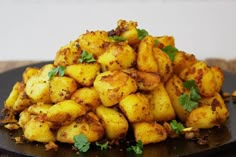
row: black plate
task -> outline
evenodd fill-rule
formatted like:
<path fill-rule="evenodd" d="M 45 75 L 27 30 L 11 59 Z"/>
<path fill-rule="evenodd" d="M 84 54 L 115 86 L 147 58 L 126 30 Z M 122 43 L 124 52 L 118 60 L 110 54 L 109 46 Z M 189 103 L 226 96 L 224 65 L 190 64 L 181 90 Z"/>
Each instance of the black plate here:
<path fill-rule="evenodd" d="M 204 132 L 210 133 L 208 139 L 209 137 L 209 144 L 207 145 L 201 146 L 194 141 L 189 141 L 181 139 L 168 139 L 163 142 L 144 146 L 144 150 L 143 157 L 161 157 L 184 156 L 207 156 L 224 150 L 230 147 L 234 144 L 236 144 L 236 125 L 232 123 L 236 120 L 236 107 L 234 103 L 233 105 L 232 99 L 227 104 L 230 112 L 230 116 L 225 125 L 221 128 L 216 128 L 209 130 L 205 130 Z M 68 144 L 59 144 L 59 151 L 45 151 L 44 145 L 39 143 L 31 143 L 17 144 L 12 140 L 10 135 L 15 136 L 21 134 L 21 131 L 15 131 L 11 132 L 1 126 L 0 129 L 0 151 L 11 155 L 12 156 L 35 156 L 50 157 L 54 156 L 61 157 L 71 156 L 69 157 L 78 156 L 75 152 L 71 150 L 72 146 Z M 13 86 L 16 81 L 21 81 L 22 77 L 22 72 L 25 70 L 26 66 L 15 69 L 0 74 L 0 108 L 2 109 L 4 106 L 4 101 L 8 96 Z M 127 156 L 136 156 L 132 153 L 128 153 L 123 147 L 123 151 L 120 150 L 122 149 L 118 146 L 106 151 L 100 151 L 94 148 L 88 152 L 80 155 L 88 157 L 101 156 L 105 157 L 110 156 L 114 157 Z M 223 87 L 223 91 L 227 92 L 231 92 L 236 89 L 236 76 L 230 73 L 224 72 L 225 76 L 225 79 Z M 49 62 L 42 62 L 42 63 L 30 65 L 28 66 L 35 67 L 40 67 Z M 2 113 L 0 116 L 2 117 Z"/>

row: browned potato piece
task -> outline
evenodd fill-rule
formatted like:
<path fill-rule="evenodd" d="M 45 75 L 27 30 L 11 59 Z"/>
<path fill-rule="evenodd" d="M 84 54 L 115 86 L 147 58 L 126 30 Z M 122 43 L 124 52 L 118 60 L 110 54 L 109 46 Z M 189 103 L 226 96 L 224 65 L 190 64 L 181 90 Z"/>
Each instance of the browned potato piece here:
<path fill-rule="evenodd" d="M 79 104 L 83 105 L 85 106 L 87 111 L 95 111 L 96 107 L 101 104 L 101 102 L 98 94 L 94 87 L 89 87 L 91 88 L 85 87 L 83 88 L 81 88 L 75 91 L 71 97 L 71 100 L 73 100 Z"/>
<path fill-rule="evenodd" d="M 30 98 L 26 95 L 25 91 L 23 91 L 19 93 L 19 95 L 16 100 L 12 107 L 13 110 L 17 112 L 19 112 L 23 110 L 32 104 L 31 99 L 28 99 Z"/>
<path fill-rule="evenodd" d="M 22 77 L 23 75 L 23 81 L 26 85 L 26 83 L 29 79 L 30 78 L 34 75 L 38 73 L 39 72 L 39 68 L 27 67 L 25 71 L 24 70 Z"/>
<path fill-rule="evenodd" d="M 112 140 L 113 139 L 121 139 L 125 137 L 128 130 L 128 123 L 123 114 L 121 113 L 120 113 L 114 109 L 106 107 L 102 105 L 98 107 L 97 106 L 96 113 L 101 120 L 102 120 L 103 125 L 104 125 L 107 138 Z"/>
<path fill-rule="evenodd" d="M 186 81 L 187 80 L 194 80 L 199 90 L 200 95 L 207 97 L 209 97 L 214 96 L 218 89 L 217 84 L 214 73 L 213 72 L 204 62 L 200 61 L 199 61 L 190 67 L 184 70 L 180 73 L 180 78 Z"/>
<path fill-rule="evenodd" d="M 155 143 L 163 141 L 167 138 L 167 134 L 165 128 L 161 125 L 155 122 L 141 122 L 137 123 L 133 123 L 132 125 L 134 129 L 135 140 L 137 141 L 140 140 L 142 141 L 142 144 L 147 145 L 145 144 Z"/>
<path fill-rule="evenodd" d="M 58 141 L 66 143 L 74 143 L 73 138 L 75 136 L 80 134 L 84 134 L 88 139 L 89 142 L 94 142 L 100 140 L 103 136 L 105 132 L 103 127 L 101 123 L 99 122 L 99 118 L 93 113 L 91 112 L 87 114 L 81 117 L 80 117 L 73 122 L 67 125 L 60 127 L 57 133 L 57 137 L 56 137 Z"/>
<path fill-rule="evenodd" d="M 103 54 L 106 48 L 106 47 L 110 41 L 110 38 L 109 40 L 107 32 L 103 31 L 92 31 L 82 35 L 78 38 L 79 45 L 83 51 L 84 50 L 88 52 L 88 53 L 92 53 L 95 58 L 97 58 L 102 54 Z"/>
<path fill-rule="evenodd" d="M 45 121 L 40 117 L 35 117 L 31 119 L 24 125 L 23 134 L 24 132 L 24 137 L 30 141 L 35 141 L 40 142 L 47 143 L 51 141 L 55 141 L 56 139 L 56 138 L 54 134 L 50 129 L 50 124 L 46 121 Z"/>
<path fill-rule="evenodd" d="M 37 104 L 32 105 L 26 110 L 31 114 L 36 115 L 43 114 L 47 114 L 49 109 L 52 107 L 52 104 L 37 103 Z"/>
<path fill-rule="evenodd" d="M 216 92 L 221 92 L 219 91 L 223 88 L 222 87 L 224 80 L 224 75 L 222 71 L 219 67 L 214 66 L 212 67 L 211 68 L 212 72 L 213 70 L 215 80 L 216 82 Z"/>
<path fill-rule="evenodd" d="M 98 58 L 98 62 L 101 64 L 103 71 L 110 70 L 110 71 L 124 69 L 132 67 L 136 61 L 136 52 L 131 48 L 133 47 L 129 46 L 126 42 L 117 42 L 109 45 L 105 52 Z"/>
<path fill-rule="evenodd" d="M 176 53 L 173 63 L 173 72 L 177 75 L 181 74 L 179 73 L 181 72 L 185 69 L 188 68 L 197 62 L 197 60 L 193 54 L 190 54 L 180 51 Z"/>
<path fill-rule="evenodd" d="M 56 66 L 60 65 L 61 66 L 65 66 L 74 64 L 78 63 L 78 59 L 79 59 L 81 54 L 81 50 L 78 45 L 79 45 L 79 43 L 75 41 L 71 41 L 70 43 L 60 48 L 60 49 L 56 54 L 54 61 L 54 65 Z"/>
<path fill-rule="evenodd" d="M 159 122 L 169 121 L 175 118 L 175 112 L 173 108 L 168 94 L 163 84 L 164 83 L 160 83 L 157 88 L 152 91 L 151 94 L 151 103 L 153 106 L 152 113 L 154 117 L 154 121 L 155 119 L 158 123 Z"/>
<path fill-rule="evenodd" d="M 175 47 L 175 40 L 173 36 L 159 36 L 161 37 L 157 37 L 158 41 L 160 42 L 165 46 L 170 46 Z"/>
<path fill-rule="evenodd" d="M 80 85 L 85 86 L 91 86 L 93 83 L 96 76 L 100 71 L 100 65 L 97 63 L 83 63 L 81 64 L 76 64 L 67 66 L 65 71 L 65 75 L 67 75 L 76 80 Z"/>
<path fill-rule="evenodd" d="M 169 56 L 160 49 L 161 48 L 156 47 L 154 48 L 153 49 L 154 58 L 156 59 L 158 66 L 158 71 L 161 77 L 162 82 L 166 82 L 172 75 L 173 71 L 172 64 L 172 62 Z"/>
<path fill-rule="evenodd" d="M 186 126 L 190 127 L 201 128 L 211 128 L 215 126 L 219 126 L 224 123 L 227 119 L 229 115 L 228 109 L 227 108 L 221 96 L 217 93 L 215 96 L 208 98 L 204 98 L 199 101 L 200 107 L 197 108 L 192 111 L 187 119 L 186 124 Z"/>
<path fill-rule="evenodd" d="M 173 75 L 167 82 L 165 86 L 167 92 L 171 101 L 173 107 L 176 114 L 180 119 L 180 120 L 184 122 L 188 116 L 189 114 L 189 112 L 185 110 L 181 104 L 179 102 L 179 96 L 184 93 L 184 89 L 182 80 L 177 76 L 175 75 Z"/>
<path fill-rule="evenodd" d="M 8 109 L 12 109 L 13 106 L 20 94 L 23 90 L 24 90 L 25 86 L 23 82 L 16 82 L 13 87 L 7 99 L 5 100 L 4 107 Z"/>
<path fill-rule="evenodd" d="M 28 121 L 31 121 L 29 120 L 33 117 L 31 117 L 31 113 L 27 111 L 29 110 L 26 109 L 20 113 L 18 122 L 19 126 L 23 128 Z"/>
<path fill-rule="evenodd" d="M 57 124 L 64 125 L 71 123 L 73 121 L 78 117 L 84 115 L 86 111 L 84 106 L 81 105 L 72 100 L 65 100 L 63 101 L 58 103 L 54 105 L 48 110 L 47 117 L 48 121 L 52 122 Z"/>
<path fill-rule="evenodd" d="M 138 70 L 148 72 L 158 72 L 159 70 L 158 64 L 157 61 L 154 56 L 153 52 L 154 42 L 154 38 L 151 36 L 146 36 L 140 43 L 139 45 L 137 59 L 137 66 Z"/>
<path fill-rule="evenodd" d="M 112 71 L 107 71 L 97 75 L 97 76 L 94 82 L 94 86 L 98 93 L 101 101 L 104 106 L 112 106 L 120 102 L 120 100 L 130 94 L 135 92 L 137 90 L 137 86 L 135 80 L 123 72 L 119 71 L 115 71 L 111 72 Z"/>
<path fill-rule="evenodd" d="M 115 31 L 117 32 L 121 32 L 121 34 L 120 35 L 126 39 L 127 39 L 129 44 L 133 45 L 138 43 L 139 42 L 137 28 L 136 29 L 137 25 L 137 22 L 131 21 L 119 20 L 117 23 L 118 26 L 117 27 Z"/>
<path fill-rule="evenodd" d="M 119 106 L 122 112 L 127 118 L 131 123 L 136 122 L 149 121 L 153 120 L 153 118 L 151 110 L 151 106 L 148 99 L 145 95 L 140 93 L 135 93 L 137 94 L 132 94 L 127 96 L 120 101 Z"/>
<path fill-rule="evenodd" d="M 55 103 L 65 100 L 70 98 L 72 94 L 77 88 L 77 84 L 75 80 L 69 77 L 64 76 L 62 77 L 54 77 L 50 80 L 49 84 L 50 96 L 52 102 Z"/>
<path fill-rule="evenodd" d="M 55 67 L 51 64 L 46 64 L 48 65 L 43 66 L 40 70 L 38 74 L 33 76 L 27 81 L 25 89 L 26 94 L 35 102 L 39 102 L 50 103 L 51 101 L 50 97 L 49 84 L 49 80 L 48 73 Z"/>

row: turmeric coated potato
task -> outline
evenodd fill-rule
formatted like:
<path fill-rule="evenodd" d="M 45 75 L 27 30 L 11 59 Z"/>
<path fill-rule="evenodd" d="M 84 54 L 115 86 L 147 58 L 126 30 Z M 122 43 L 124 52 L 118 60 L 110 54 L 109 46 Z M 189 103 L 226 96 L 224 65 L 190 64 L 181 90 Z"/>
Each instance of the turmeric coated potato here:
<path fill-rule="evenodd" d="M 89 142 L 94 142 L 100 140 L 104 135 L 104 131 L 105 133 L 103 126 L 100 122 L 98 117 L 94 113 L 90 112 L 89 113 L 76 119 L 76 120 L 69 124 L 64 126 L 60 127 L 57 133 L 56 138 L 59 141 L 65 143 L 74 143 L 73 138 L 75 136 L 81 134 L 83 134 L 87 137 Z"/>
<path fill-rule="evenodd" d="M 36 103 L 38 104 L 30 105 L 32 106 L 28 107 L 27 112 L 29 112 L 31 114 L 36 115 L 40 115 L 41 113 L 41 115 L 45 114 L 45 116 L 48 112 L 48 111 L 52 106 L 52 104 Z"/>
<path fill-rule="evenodd" d="M 26 83 L 29 79 L 30 78 L 34 75 L 38 73 L 39 72 L 39 68 L 27 67 L 23 73 L 22 76 L 24 84 L 25 83 L 26 85 Z"/>
<path fill-rule="evenodd" d="M 123 72 L 119 71 L 115 71 L 111 72 L 112 71 L 107 71 L 97 75 L 97 76 L 94 82 L 94 87 L 97 91 L 99 95 L 101 101 L 104 106 L 112 106 L 119 103 L 121 99 L 130 94 L 136 92 L 137 88 L 137 86 L 135 80 Z"/>
<path fill-rule="evenodd" d="M 153 118 L 151 110 L 151 106 L 148 99 L 145 95 L 140 93 L 135 93 L 137 94 L 131 94 L 127 96 L 120 101 L 119 106 L 122 112 L 127 117 L 128 121 L 132 123 L 135 122 L 149 121 L 153 120 Z"/>
<path fill-rule="evenodd" d="M 173 36 L 159 36 L 161 37 L 157 37 L 157 40 L 163 44 L 165 46 L 170 46 L 175 47 L 175 40 Z"/>
<path fill-rule="evenodd" d="M 128 129 L 128 123 L 126 119 L 123 114 L 119 112 L 114 109 L 106 107 L 102 105 L 98 107 L 97 106 L 96 113 L 100 119 L 101 119 L 104 126 L 107 138 L 112 140 L 115 139 L 121 139 L 125 137 L 127 133 Z"/>

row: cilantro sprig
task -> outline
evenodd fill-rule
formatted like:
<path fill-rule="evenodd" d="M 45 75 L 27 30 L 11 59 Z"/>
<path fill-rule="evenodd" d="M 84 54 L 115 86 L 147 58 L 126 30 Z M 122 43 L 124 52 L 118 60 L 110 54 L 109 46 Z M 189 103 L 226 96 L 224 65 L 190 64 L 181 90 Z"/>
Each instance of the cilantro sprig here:
<path fill-rule="evenodd" d="M 89 52 L 83 50 L 81 56 L 78 60 L 80 63 L 87 62 L 88 63 L 95 62 L 96 61 L 91 53 L 87 53 Z"/>
<path fill-rule="evenodd" d="M 113 36 L 109 36 L 109 39 L 113 41 L 114 42 L 120 42 L 128 40 L 127 39 L 121 36 L 115 36 L 117 35 Z"/>
<path fill-rule="evenodd" d="M 148 32 L 144 29 L 137 29 L 138 35 L 138 39 L 141 40 L 145 38 L 148 34 Z"/>
<path fill-rule="evenodd" d="M 181 122 L 177 122 L 176 120 L 172 120 L 170 123 L 171 128 L 177 133 L 175 134 L 180 134 L 184 128 L 185 128 Z"/>
<path fill-rule="evenodd" d="M 81 134 L 74 136 L 73 141 L 74 139 L 74 146 L 81 152 L 86 152 L 88 151 L 90 147 L 90 143 L 87 138 L 84 134 Z"/>
<path fill-rule="evenodd" d="M 95 142 L 96 146 L 100 147 L 101 150 L 105 150 L 108 149 L 109 144 L 108 140 L 106 143 L 102 144 L 101 144 L 97 142 L 96 143 Z"/>
<path fill-rule="evenodd" d="M 49 72 L 48 71 L 49 80 L 50 80 L 55 76 L 58 74 L 60 76 L 64 76 L 65 71 L 65 67 L 63 66 L 57 66 L 57 67 L 53 69 Z"/>
<path fill-rule="evenodd" d="M 170 45 L 167 45 L 169 46 L 164 46 L 166 47 L 162 48 L 162 51 L 166 53 L 168 55 L 172 62 L 174 61 L 175 56 L 178 51 L 178 49 Z"/>
<path fill-rule="evenodd" d="M 127 148 L 127 151 L 133 151 L 137 154 L 142 154 L 143 152 L 143 145 L 141 140 L 138 140 L 135 146 L 131 146 Z"/>
<path fill-rule="evenodd" d="M 198 102 L 201 98 L 201 95 L 200 97 L 199 92 L 194 80 L 188 80 L 183 83 L 184 88 L 186 88 L 190 91 L 189 94 L 184 94 L 180 95 L 179 100 L 178 98 L 179 103 L 183 106 L 183 108 L 189 112 L 190 112 L 198 106 Z"/>

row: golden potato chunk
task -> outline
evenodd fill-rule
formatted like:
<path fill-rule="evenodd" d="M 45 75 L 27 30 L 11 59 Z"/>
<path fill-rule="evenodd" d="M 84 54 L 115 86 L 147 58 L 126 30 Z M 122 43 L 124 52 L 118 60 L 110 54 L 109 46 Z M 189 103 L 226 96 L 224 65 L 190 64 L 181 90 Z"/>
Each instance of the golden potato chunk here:
<path fill-rule="evenodd" d="M 123 114 L 119 112 L 114 109 L 106 107 L 102 105 L 98 107 L 97 106 L 96 113 L 100 119 L 101 119 L 103 124 L 105 128 L 105 132 L 108 139 L 121 139 L 125 137 L 127 133 L 128 129 L 128 123 Z"/>
<path fill-rule="evenodd" d="M 94 142 L 99 140 L 103 137 L 105 132 L 103 127 L 101 123 L 99 122 L 99 118 L 93 113 L 91 112 L 87 114 L 81 117 L 80 117 L 73 122 L 67 125 L 60 127 L 57 133 L 57 140 L 64 143 L 74 143 L 73 138 L 75 136 L 80 134 L 84 134 L 88 139 L 89 142 Z"/>
<path fill-rule="evenodd" d="M 172 106 L 172 104 L 168 94 L 163 84 L 164 83 L 160 83 L 158 87 L 154 89 L 151 93 L 151 101 L 150 99 L 153 108 L 152 111 L 153 116 L 155 121 L 160 122 L 169 121 L 175 118 L 175 112 Z"/>
<path fill-rule="evenodd" d="M 31 117 L 31 113 L 30 112 L 29 113 L 27 109 L 23 111 L 19 114 L 19 118 L 18 123 L 20 127 L 24 128 L 25 124 L 29 121 L 31 121 L 29 120 L 33 117 Z"/>
<path fill-rule="evenodd" d="M 103 71 L 105 71 L 110 70 L 110 71 L 123 69 L 132 67 L 136 61 L 136 54 L 132 47 L 130 46 L 125 42 L 116 42 L 118 43 L 113 43 L 109 45 L 105 52 L 98 58 L 98 62 L 101 64 Z"/>
<path fill-rule="evenodd" d="M 148 99 L 145 95 L 140 93 L 135 93 L 137 94 L 131 94 L 127 96 L 120 101 L 119 106 L 122 112 L 127 118 L 131 123 L 136 122 L 149 121 L 153 120 L 153 118 L 151 110 L 151 106 Z"/>
<path fill-rule="evenodd" d="M 24 126 L 23 132 L 26 139 L 30 141 L 35 141 L 40 142 L 47 143 L 51 141 L 55 141 L 56 139 L 55 135 L 54 134 L 50 129 L 50 126 L 48 122 L 43 120 L 41 117 L 35 117 L 31 119 L 30 119 Z"/>
<path fill-rule="evenodd" d="M 175 47 L 175 40 L 173 36 L 159 36 L 161 37 L 157 37 L 158 41 L 160 42 L 165 46 L 170 46 Z"/>
<path fill-rule="evenodd" d="M 119 71 L 115 71 L 111 72 L 112 71 L 107 71 L 97 75 L 97 76 L 94 82 L 94 87 L 97 91 L 99 95 L 101 101 L 104 106 L 112 106 L 120 102 L 121 99 L 130 94 L 135 92 L 137 90 L 137 86 L 135 80 L 123 72 Z"/>
<path fill-rule="evenodd" d="M 67 66 L 65 71 L 65 75 L 67 75 L 76 80 L 80 85 L 85 86 L 87 87 L 92 85 L 96 76 L 100 71 L 100 65 L 97 63 L 83 63 L 81 64 L 76 64 Z"/>
<path fill-rule="evenodd" d="M 108 37 L 108 35 L 106 31 L 90 31 L 92 32 L 87 32 L 87 33 L 80 36 L 77 41 L 79 42 L 79 47 L 80 45 L 81 49 L 87 51 L 88 53 L 92 53 L 95 58 L 97 58 L 102 54 L 103 54 L 106 48 L 110 41 Z"/>
<path fill-rule="evenodd" d="M 54 65 L 56 66 L 60 65 L 61 66 L 65 66 L 74 64 L 78 63 L 78 59 L 80 58 L 81 54 L 81 49 L 79 47 L 79 43 L 75 41 L 71 41 L 70 43 L 60 48 L 60 49 L 56 54 L 54 61 Z"/>
<path fill-rule="evenodd" d="M 48 112 L 48 111 L 52 106 L 52 104 L 37 103 L 37 104 L 32 105 L 29 107 L 28 107 L 27 111 L 31 114 L 36 115 L 38 115 L 43 114 L 41 115 L 45 114 L 45 116 Z"/>
<path fill-rule="evenodd" d="M 95 111 L 96 107 L 101 104 L 101 102 L 98 94 L 94 87 L 83 87 L 85 88 L 81 88 L 75 91 L 71 97 L 71 100 L 73 100 L 79 104 L 83 105 L 85 106 L 87 111 Z"/>
<path fill-rule="evenodd" d="M 26 94 L 25 91 L 24 91 L 20 92 L 20 93 L 12 107 L 12 111 L 13 109 L 14 111 L 19 112 L 23 110 L 32 104 L 31 98 L 30 100 L 29 98 Z"/>
<path fill-rule="evenodd" d="M 22 75 L 23 79 L 23 81 L 26 85 L 26 83 L 29 79 L 30 78 L 34 75 L 35 75 L 39 72 L 39 68 L 27 67 L 25 71 L 24 71 Z"/>
<path fill-rule="evenodd" d="M 137 123 L 133 123 L 132 125 L 134 129 L 134 133 L 135 139 L 136 141 L 141 140 L 144 145 L 152 143 L 155 143 L 163 141 L 167 138 L 167 133 L 164 127 L 161 125 L 155 122 L 139 122 Z"/>
<path fill-rule="evenodd" d="M 72 100 L 65 100 L 63 101 L 58 103 L 54 105 L 48 110 L 47 117 L 48 121 L 58 124 L 63 125 L 65 125 L 72 122 L 73 121 L 78 117 L 84 115 L 86 111 L 85 107 L 79 104 Z"/>
<path fill-rule="evenodd" d="M 49 84 L 50 96 L 52 102 L 55 103 L 65 100 L 70 98 L 72 94 L 77 89 L 77 85 L 76 81 L 72 78 L 64 76 L 62 77 L 54 77 L 50 80 Z"/>

